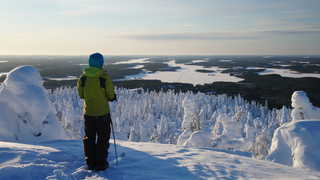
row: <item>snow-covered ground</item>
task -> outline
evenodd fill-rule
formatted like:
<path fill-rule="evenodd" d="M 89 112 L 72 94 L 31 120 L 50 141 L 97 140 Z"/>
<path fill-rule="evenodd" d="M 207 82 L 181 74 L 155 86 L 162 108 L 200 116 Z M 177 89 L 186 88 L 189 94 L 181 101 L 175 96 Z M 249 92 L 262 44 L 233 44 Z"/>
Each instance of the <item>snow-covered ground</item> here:
<path fill-rule="evenodd" d="M 214 71 L 214 73 L 208 73 L 198 72 L 195 70 L 203 69 L 201 66 L 193 65 L 176 64 L 174 60 L 168 63 L 169 66 L 174 67 L 178 67 L 182 68 L 176 71 L 157 71 L 159 72 L 145 74 L 145 76 L 141 79 L 153 79 L 160 80 L 163 82 L 172 82 L 189 83 L 194 85 L 201 84 L 211 83 L 220 81 L 229 82 L 238 82 L 243 80 L 243 79 L 233 76 L 232 76 L 228 73 L 220 73 L 225 69 L 217 67 L 205 68 L 205 70 Z"/>
<path fill-rule="evenodd" d="M 201 180 L 205 179 L 209 180 L 257 179 L 279 179 L 302 180 L 304 179 L 315 180 L 320 178 L 320 173 L 311 170 L 294 168 L 266 161 L 256 160 L 245 156 L 245 153 L 206 148 L 187 148 L 182 146 L 148 143 L 139 143 L 119 141 L 118 152 L 120 156 L 118 166 L 115 164 L 114 157 L 113 144 L 111 144 L 109 161 L 111 162 L 111 166 L 108 170 L 101 172 L 97 172 L 85 170 L 83 153 L 81 140 L 60 140 L 35 144 L 24 144 L 5 142 L 0 142 L 0 179 L 3 180 L 41 180 L 46 179 L 71 180 L 75 179 L 120 180 L 159 180 L 167 179 Z"/>
<path fill-rule="evenodd" d="M 258 73 L 259 75 L 263 75 L 278 74 L 283 77 L 297 78 L 310 77 L 320 78 L 320 74 L 310 73 L 299 73 L 299 72 L 287 69 L 268 68 L 267 68 L 263 71 Z"/>

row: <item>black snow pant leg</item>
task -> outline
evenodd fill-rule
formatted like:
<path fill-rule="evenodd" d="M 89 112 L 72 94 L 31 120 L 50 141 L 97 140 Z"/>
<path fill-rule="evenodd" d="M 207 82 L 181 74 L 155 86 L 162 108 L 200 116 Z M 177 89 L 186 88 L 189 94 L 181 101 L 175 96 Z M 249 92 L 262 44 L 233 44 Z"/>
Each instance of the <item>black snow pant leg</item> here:
<path fill-rule="evenodd" d="M 85 157 L 87 165 L 90 167 L 94 167 L 95 165 L 95 158 L 96 160 L 95 153 L 96 149 L 95 151 L 96 145 L 95 147 L 96 139 L 96 128 L 95 119 L 94 117 L 86 116 L 86 115 L 84 116 L 85 122 L 85 136 L 83 140 Z"/>
<path fill-rule="evenodd" d="M 103 117 L 99 117 L 96 122 L 97 132 L 97 137 L 98 135 L 95 151 L 96 149 L 96 160 L 95 162 L 97 167 L 106 167 L 108 166 L 107 161 L 109 145 L 110 133 L 111 130 L 110 125 L 111 118 L 110 114 L 107 114 L 107 115 Z"/>

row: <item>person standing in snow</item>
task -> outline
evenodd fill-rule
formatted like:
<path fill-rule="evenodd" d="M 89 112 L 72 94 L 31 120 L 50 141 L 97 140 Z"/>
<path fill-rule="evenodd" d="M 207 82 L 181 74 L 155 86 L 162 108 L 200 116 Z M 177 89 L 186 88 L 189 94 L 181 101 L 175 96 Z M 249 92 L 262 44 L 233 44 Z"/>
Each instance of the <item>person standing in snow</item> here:
<path fill-rule="evenodd" d="M 84 108 L 85 130 L 85 136 L 83 140 L 84 150 L 87 165 L 89 170 L 104 170 L 110 166 L 107 161 L 110 135 L 111 129 L 110 127 L 111 123 L 111 119 L 109 106 L 108 102 L 116 100 L 116 96 L 112 82 L 110 77 L 107 72 L 103 70 L 104 58 L 100 53 L 95 53 L 89 56 L 89 68 L 86 68 L 77 83 L 77 87 L 80 98 L 84 100 Z"/>

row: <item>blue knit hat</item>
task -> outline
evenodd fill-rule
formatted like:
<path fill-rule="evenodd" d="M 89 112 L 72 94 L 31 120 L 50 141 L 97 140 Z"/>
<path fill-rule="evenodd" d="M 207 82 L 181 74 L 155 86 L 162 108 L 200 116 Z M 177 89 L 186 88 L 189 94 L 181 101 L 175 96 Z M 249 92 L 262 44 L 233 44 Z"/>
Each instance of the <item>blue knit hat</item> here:
<path fill-rule="evenodd" d="M 102 54 L 98 53 L 93 53 L 95 54 L 91 54 L 89 58 L 89 66 L 91 67 L 102 68 L 104 63 L 104 59 Z"/>

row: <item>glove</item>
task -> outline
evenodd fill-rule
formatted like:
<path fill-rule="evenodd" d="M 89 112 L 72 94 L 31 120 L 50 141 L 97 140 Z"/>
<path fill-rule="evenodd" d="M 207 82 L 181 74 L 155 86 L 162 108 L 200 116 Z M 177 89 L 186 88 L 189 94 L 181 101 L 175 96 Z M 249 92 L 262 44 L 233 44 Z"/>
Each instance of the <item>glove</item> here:
<path fill-rule="evenodd" d="M 115 94 L 114 98 L 108 101 L 112 102 L 117 101 L 117 95 Z"/>

